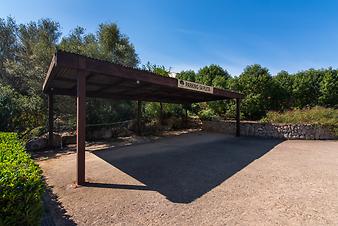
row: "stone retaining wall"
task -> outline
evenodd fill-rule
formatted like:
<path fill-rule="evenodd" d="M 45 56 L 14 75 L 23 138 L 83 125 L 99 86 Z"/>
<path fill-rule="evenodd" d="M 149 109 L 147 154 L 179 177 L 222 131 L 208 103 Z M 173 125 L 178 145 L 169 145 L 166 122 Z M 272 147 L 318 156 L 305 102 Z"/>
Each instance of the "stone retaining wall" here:
<path fill-rule="evenodd" d="M 332 128 L 317 125 L 305 124 L 272 124 L 268 123 L 252 122 L 245 121 L 241 123 L 240 127 L 241 131 L 241 135 L 246 136 L 250 136 L 269 137 L 274 138 L 297 139 L 303 139 L 310 140 L 314 139 L 319 140 L 334 139 L 338 138 L 334 133 Z M 202 126 L 203 130 L 228 134 L 235 134 L 236 128 L 235 121 L 203 121 Z"/>

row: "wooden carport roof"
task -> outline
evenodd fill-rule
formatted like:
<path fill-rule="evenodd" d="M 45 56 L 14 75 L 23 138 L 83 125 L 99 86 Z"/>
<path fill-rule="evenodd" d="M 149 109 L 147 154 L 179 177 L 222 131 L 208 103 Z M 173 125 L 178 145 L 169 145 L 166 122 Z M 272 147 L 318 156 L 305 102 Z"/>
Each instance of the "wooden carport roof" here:
<path fill-rule="evenodd" d="M 51 92 L 55 95 L 64 95 L 77 96 L 77 76 L 86 76 L 86 97 L 93 97 L 106 98 L 118 100 L 133 100 L 152 101 L 174 103 L 185 103 L 202 102 L 226 99 L 238 99 L 243 98 L 241 94 L 236 92 L 215 88 L 213 88 L 213 93 L 208 93 L 179 88 L 177 79 L 169 77 L 163 77 L 148 71 L 128 67 L 71 53 L 58 51 L 53 57 L 46 79 L 43 86 L 43 90 L 46 94 Z"/>
<path fill-rule="evenodd" d="M 71 53 L 59 51 L 53 56 L 43 87 L 43 92 L 48 93 L 48 106 L 49 112 L 48 118 L 49 144 L 53 145 L 53 95 L 65 95 L 76 96 L 77 102 L 77 185 L 85 184 L 85 144 L 86 122 L 86 97 L 93 97 L 106 98 L 118 100 L 156 101 L 160 102 L 183 103 L 201 102 L 226 99 L 236 99 L 236 135 L 240 136 L 240 100 L 243 96 L 239 93 L 191 83 L 173 78 L 160 76 L 150 72 L 124 66 Z M 140 104 L 138 104 L 138 111 L 140 116 Z"/>

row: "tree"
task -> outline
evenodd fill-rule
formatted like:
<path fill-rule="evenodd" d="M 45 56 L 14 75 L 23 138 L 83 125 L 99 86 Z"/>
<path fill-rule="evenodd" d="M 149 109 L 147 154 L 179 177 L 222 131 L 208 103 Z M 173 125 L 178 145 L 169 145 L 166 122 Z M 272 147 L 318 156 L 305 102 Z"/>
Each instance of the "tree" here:
<path fill-rule="evenodd" d="M 325 71 L 322 79 L 320 83 L 320 90 L 319 103 L 324 106 L 329 107 L 333 107 L 337 108 L 338 106 L 338 71 L 331 68 L 329 68 L 329 69 Z"/>
<path fill-rule="evenodd" d="M 227 82 L 231 77 L 229 73 L 219 65 L 212 64 L 204 67 L 199 70 L 196 77 L 196 82 L 207 85 L 225 89 L 227 85 Z M 212 101 L 214 102 L 209 102 L 205 105 L 201 105 L 202 110 L 206 110 L 202 108 L 204 106 L 212 109 L 212 112 L 214 112 L 219 115 L 220 115 L 224 114 L 226 107 L 226 103 L 223 101 Z"/>
<path fill-rule="evenodd" d="M 286 71 L 280 71 L 276 76 L 272 77 L 271 101 L 271 105 L 269 110 L 284 110 L 288 109 L 292 106 L 293 98 L 293 89 L 292 91 L 293 83 L 293 77 Z"/>
<path fill-rule="evenodd" d="M 154 73 L 161 76 L 165 77 L 169 77 L 169 76 L 171 72 L 171 68 L 166 68 L 165 66 L 155 65 L 157 64 L 152 64 L 149 62 L 146 63 L 148 64 L 143 65 L 143 69 Z M 158 109 L 157 104 L 158 103 L 151 103 L 149 104 L 153 106 L 146 107 L 146 109 L 158 111 L 156 110 L 159 110 L 159 114 L 159 118 L 160 124 L 163 124 L 164 113 L 163 108 L 163 104 L 161 101 L 159 104 L 159 109 Z M 168 104 L 167 106 L 166 104 L 166 108 L 168 108 L 169 113 L 172 109 L 169 108 L 172 106 Z M 152 111 L 148 113 L 151 115 L 153 115 Z"/>
<path fill-rule="evenodd" d="M 0 18 L 0 79 L 3 80 L 5 75 L 5 71 L 4 64 L 7 60 L 14 60 L 16 56 L 16 52 L 18 51 L 18 44 L 19 46 L 17 39 L 18 26 L 17 26 L 15 21 L 12 17 L 8 17 L 7 20 Z"/>
<path fill-rule="evenodd" d="M 0 120 L 6 123 L 6 128 L 1 129 L 8 130 L 23 132 L 45 124 L 46 105 L 45 98 L 41 91 L 41 87 L 49 66 L 52 55 L 55 51 L 58 40 L 60 36 L 59 25 L 57 22 L 47 19 L 43 19 L 25 24 L 17 25 L 12 17 L 5 20 L 0 18 L 0 33 L 1 37 L 0 42 L 1 49 L 0 54 L 1 61 L 0 62 L 0 83 L 2 87 L 1 92 L 2 112 Z M 9 117 L 5 116 L 7 113 L 11 113 Z"/>
<path fill-rule="evenodd" d="M 85 29 L 81 27 L 75 28 L 69 35 L 64 37 L 58 47 L 62 50 L 84 55 L 94 58 L 108 61 L 114 63 L 120 64 L 131 67 L 137 67 L 139 60 L 134 47 L 127 36 L 121 33 L 119 27 L 114 23 L 107 24 L 100 24 L 98 30 L 95 34 L 90 33 L 86 34 Z M 88 123 L 96 123 L 109 122 L 119 120 L 124 120 L 134 115 L 134 107 L 131 101 L 119 101 L 119 102 L 94 98 L 90 98 L 87 102 L 88 113 L 87 116 Z M 116 109 L 120 109 L 122 111 L 116 111 Z"/>
<path fill-rule="evenodd" d="M 109 24 L 100 24 L 98 32 L 98 39 L 100 50 L 106 60 L 121 64 L 127 66 L 132 67 L 136 67 L 139 63 L 139 59 L 135 51 L 135 49 L 132 43 L 130 43 L 129 38 L 125 35 L 120 33 L 118 26 L 114 22 Z"/>
<path fill-rule="evenodd" d="M 310 69 L 308 70 L 299 72 L 294 75 L 293 90 L 293 94 L 295 99 L 294 104 L 295 107 L 302 108 L 308 106 L 314 106 L 318 104 L 318 100 L 320 95 L 320 84 L 324 74 L 324 70 L 320 70 Z"/>
<path fill-rule="evenodd" d="M 237 90 L 241 92 L 245 95 L 245 99 L 242 102 L 242 112 L 246 118 L 255 120 L 261 118 L 269 109 L 270 105 L 272 82 L 272 78 L 267 68 L 265 68 L 257 64 L 253 64 L 255 65 L 248 66 L 244 69 L 243 73 L 239 76 L 236 86 Z"/>
<path fill-rule="evenodd" d="M 206 66 L 204 67 L 199 70 L 195 80 L 196 82 L 211 86 L 213 85 L 213 81 L 218 77 L 221 77 L 225 79 L 226 81 L 229 77 L 230 79 L 230 74 L 225 70 L 221 67 L 219 65 L 211 64 L 210 66 Z"/>
<path fill-rule="evenodd" d="M 28 132 L 26 131 L 41 125 L 45 118 L 46 118 L 44 112 L 40 110 L 43 103 L 42 104 L 43 99 L 38 96 L 28 96 L 22 95 L 14 90 L 13 88 L 5 84 L 0 84 L 0 131 L 13 131 Z"/>
<path fill-rule="evenodd" d="M 116 24 L 101 24 L 96 34 L 89 33 L 85 33 L 85 29 L 80 27 L 75 28 L 70 34 L 63 37 L 60 43 L 59 42 L 61 35 L 59 23 L 49 19 L 42 19 L 35 22 L 33 21 L 26 24 L 16 24 L 13 18 L 9 18 L 0 20 L 0 73 L 1 95 L 1 121 L 13 130 L 21 132 L 27 129 L 31 129 L 40 126 L 45 126 L 46 110 L 47 103 L 45 95 L 42 92 L 42 85 L 44 80 L 52 57 L 56 50 L 59 49 L 121 64 L 132 67 L 137 67 L 139 60 L 134 48 L 126 35 L 120 33 Z M 99 120 L 116 120 L 125 119 L 133 114 L 133 107 L 131 101 L 115 102 L 91 99 L 88 102 L 88 122 L 93 123 L 102 122 Z M 74 98 L 57 96 L 55 106 L 56 110 L 60 115 L 55 116 L 63 118 L 75 112 L 75 103 Z M 8 108 L 6 103 L 11 103 L 12 111 Z M 5 115 L 10 112 L 11 118 Z"/>
<path fill-rule="evenodd" d="M 109 24 L 100 24 L 97 33 L 95 34 L 90 33 L 86 34 L 84 28 L 80 27 L 75 28 L 69 35 L 63 38 L 59 46 L 61 50 L 67 51 L 84 55 L 98 59 L 105 60 L 111 62 L 120 64 L 131 67 L 135 67 L 139 64 L 139 59 L 135 51 L 134 45 L 130 42 L 128 37 L 120 32 L 119 28 L 114 22 Z"/>
<path fill-rule="evenodd" d="M 176 74 L 176 78 L 179 79 L 188 81 L 195 82 L 196 77 L 196 73 L 192 70 L 187 70 L 185 71 L 181 71 L 181 72 Z"/>
<path fill-rule="evenodd" d="M 42 19 L 36 22 L 31 22 L 27 24 L 20 24 L 18 27 L 16 36 L 18 45 L 14 58 L 8 58 L 4 64 L 6 70 L 7 78 L 5 82 L 22 94 L 37 95 L 41 95 L 41 84 L 42 84 L 48 69 L 52 56 L 55 51 L 58 40 L 61 34 L 59 31 L 59 25 L 57 22 L 47 19 Z"/>

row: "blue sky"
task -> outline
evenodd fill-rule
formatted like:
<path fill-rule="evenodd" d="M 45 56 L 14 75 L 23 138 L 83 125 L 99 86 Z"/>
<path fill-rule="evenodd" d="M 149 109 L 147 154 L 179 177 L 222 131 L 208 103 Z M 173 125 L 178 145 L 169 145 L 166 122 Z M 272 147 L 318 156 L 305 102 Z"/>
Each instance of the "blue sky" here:
<path fill-rule="evenodd" d="M 246 65 L 257 63 L 268 68 L 272 74 L 282 70 L 293 72 L 310 68 L 332 67 L 337 68 L 338 64 L 338 0 L 248 0 L 198 1 L 169 0 L 157 1 L 153 0 L 137 1 L 128 0 L 110 1 L 93 1 L 67 0 L 49 1 L 33 0 L 29 1 L 1 0 L 0 11 L 0 17 L 4 18 L 10 15 L 14 17 L 18 23 L 24 23 L 42 18 L 50 18 L 59 22 L 64 36 L 76 26 L 83 26 L 89 32 L 95 32 L 98 25 L 103 22 L 116 22 L 120 27 L 121 31 L 129 36 L 131 41 L 135 46 L 142 63 L 150 62 L 172 68 L 175 73 L 185 69 L 197 69 L 203 66 L 213 63 L 221 65 L 233 75 L 237 75 L 241 73 Z"/>

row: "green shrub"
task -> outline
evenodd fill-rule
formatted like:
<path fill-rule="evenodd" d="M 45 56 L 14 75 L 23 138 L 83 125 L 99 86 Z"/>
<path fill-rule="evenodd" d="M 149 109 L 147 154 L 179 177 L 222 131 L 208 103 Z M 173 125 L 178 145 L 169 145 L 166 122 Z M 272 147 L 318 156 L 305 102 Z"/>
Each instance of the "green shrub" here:
<path fill-rule="evenodd" d="M 46 118 L 45 116 L 45 112 L 43 109 L 44 103 L 41 97 L 36 95 L 26 96 L 21 94 L 7 85 L 0 83 L 0 131 L 16 131 L 22 133 L 24 133 L 36 127 L 41 126 L 44 124 Z"/>
<path fill-rule="evenodd" d="M 25 152 L 23 144 L 18 138 L 15 133 L 6 133 L 0 132 L 0 225 L 39 225 L 42 212 L 42 194 L 44 190 L 44 185 L 40 168 L 34 163 L 29 154 Z"/>
<path fill-rule="evenodd" d="M 208 108 L 209 109 L 204 109 L 198 112 L 198 115 L 201 120 L 212 120 L 216 117 L 218 116 L 216 114 L 212 109 Z"/>

